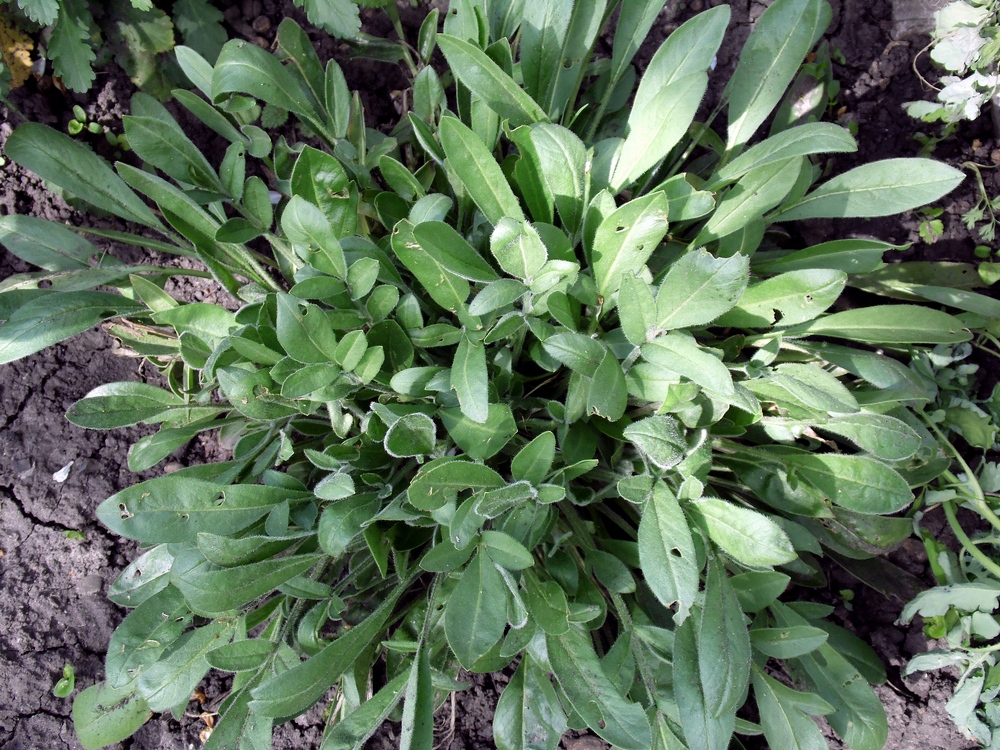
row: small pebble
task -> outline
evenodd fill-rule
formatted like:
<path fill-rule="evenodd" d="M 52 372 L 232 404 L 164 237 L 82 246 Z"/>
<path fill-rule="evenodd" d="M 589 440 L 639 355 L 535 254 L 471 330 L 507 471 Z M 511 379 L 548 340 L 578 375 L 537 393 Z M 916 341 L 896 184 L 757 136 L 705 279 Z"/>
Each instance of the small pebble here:
<path fill-rule="evenodd" d="M 98 594 L 102 591 L 104 584 L 103 578 L 99 575 L 93 574 L 81 578 L 77 586 L 79 592 L 81 596 L 90 596 Z"/>
<path fill-rule="evenodd" d="M 183 468 L 183 466 L 181 463 L 174 461 L 166 464 L 163 469 L 164 473 L 167 474 L 175 472 Z"/>
<path fill-rule="evenodd" d="M 692 11 L 699 12 L 703 9 L 703 0 L 692 0 L 689 5 L 689 7 Z"/>
<path fill-rule="evenodd" d="M 261 48 L 266 50 L 270 47 L 270 43 L 262 37 L 258 36 L 254 36 L 250 41 L 257 46 Z"/>
<path fill-rule="evenodd" d="M 260 0 L 245 0 L 242 4 L 242 14 L 245 19 L 253 19 L 261 15 L 263 8 Z"/>
<path fill-rule="evenodd" d="M 260 14 L 253 20 L 252 25 L 253 29 L 259 33 L 262 34 L 271 29 L 271 22 L 269 18 Z"/>

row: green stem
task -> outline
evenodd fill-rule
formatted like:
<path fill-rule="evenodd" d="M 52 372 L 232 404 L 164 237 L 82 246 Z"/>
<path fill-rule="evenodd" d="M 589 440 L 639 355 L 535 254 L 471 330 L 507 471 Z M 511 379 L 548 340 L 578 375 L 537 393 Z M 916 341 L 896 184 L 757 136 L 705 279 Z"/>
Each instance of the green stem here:
<path fill-rule="evenodd" d="M 979 549 L 966 534 L 957 519 L 953 501 L 946 501 L 943 505 L 949 524 L 954 534 L 962 544 L 965 550 L 996 578 L 1000 578 L 1000 566 Z"/>

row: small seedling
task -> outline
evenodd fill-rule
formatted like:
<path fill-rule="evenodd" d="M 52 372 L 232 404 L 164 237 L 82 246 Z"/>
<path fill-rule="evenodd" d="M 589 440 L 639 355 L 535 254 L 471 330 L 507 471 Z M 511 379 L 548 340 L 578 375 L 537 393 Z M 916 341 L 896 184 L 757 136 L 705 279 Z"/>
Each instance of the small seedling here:
<path fill-rule="evenodd" d="M 68 698 L 73 692 L 75 688 L 75 669 L 70 663 L 66 663 L 63 669 L 62 678 L 58 680 L 53 688 L 52 692 L 55 697 L 62 698 Z"/>

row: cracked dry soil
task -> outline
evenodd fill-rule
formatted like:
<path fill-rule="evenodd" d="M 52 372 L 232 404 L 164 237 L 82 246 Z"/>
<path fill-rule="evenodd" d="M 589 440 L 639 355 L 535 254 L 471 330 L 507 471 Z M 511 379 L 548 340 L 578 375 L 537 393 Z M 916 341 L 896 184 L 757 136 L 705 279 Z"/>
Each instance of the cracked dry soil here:
<path fill-rule="evenodd" d="M 150 428 L 96 432 L 73 427 L 62 415 L 73 402 L 103 382 L 140 379 L 153 373 L 120 352 L 99 327 L 23 361 L 0 367 L 0 750 L 79 750 L 70 719 L 71 701 L 54 697 L 51 690 L 67 662 L 74 665 L 79 688 L 102 679 L 105 647 L 125 612 L 105 599 L 106 588 L 136 555 L 136 545 L 110 535 L 94 518 L 95 507 L 111 494 L 162 469 L 137 477 L 125 465 L 128 446 Z M 835 14 L 827 39 L 844 53 L 846 64 L 835 66 L 835 77 L 843 83 L 841 123 L 858 122 L 860 153 L 839 157 L 832 168 L 839 173 L 864 160 L 915 155 L 914 127 L 899 110 L 900 103 L 925 96 L 909 65 L 925 40 L 899 38 L 890 0 L 830 0 Z M 911 655 L 929 648 L 918 627 L 904 632 L 892 625 L 901 607 L 831 568 L 829 590 L 811 593 L 838 603 L 841 588 L 855 589 L 854 611 L 838 608 L 835 619 L 870 642 L 888 664 L 890 683 L 876 688 L 890 715 L 889 750 L 957 750 L 974 747 L 954 730 L 943 707 L 953 689 L 947 677 L 926 675 L 903 681 L 898 674 Z M 91 95 L 69 99 L 34 83 L 16 94 L 17 105 L 33 120 L 64 129 L 74 102 L 84 106 L 92 118 L 119 130 L 133 87 L 121 72 L 106 68 Z M 442 748 L 484 750 L 495 747 L 490 726 L 495 701 L 509 678 L 502 674 L 472 676 L 472 686 L 442 707 L 437 717 Z M 226 682 L 211 676 L 179 722 L 168 715 L 154 717 L 132 738 L 114 747 L 118 750 L 192 750 L 201 746 L 202 714 L 225 696 Z M 27 213 L 75 225 L 96 223 L 49 192 L 38 179 L 9 163 L 0 169 L 0 214 Z M 366 62 L 343 63 L 350 85 L 362 91 L 371 128 L 393 124 L 392 92 L 401 86 L 399 71 Z M 975 198 L 968 181 L 944 203 L 945 236 L 934 246 L 915 246 L 907 258 L 969 260 L 974 243 L 959 218 Z M 917 220 L 911 216 L 850 225 L 811 222 L 801 229 L 802 239 L 813 243 L 857 233 L 895 242 L 916 241 Z M 290 0 L 242 0 L 226 13 L 230 34 L 255 40 L 250 24 L 262 15 L 271 21 L 262 41 L 273 42 L 273 31 L 285 14 L 304 20 Z M 770 2 L 731 0 L 734 24 L 720 57 L 717 81 L 725 82 L 721 71 L 731 70 L 751 25 Z M 323 704 L 275 731 L 276 750 L 312 750 L 320 746 Z M 995 147 L 985 126 L 970 124 L 936 154 L 956 164 L 971 158 L 984 162 Z M 637 62 L 642 66 L 670 30 L 697 10 L 723 0 L 669 0 Z M 170 460 L 187 464 L 203 462 L 220 451 L 209 439 L 178 452 Z M 928 576 L 919 544 L 899 552 L 893 560 L 916 575 Z M 399 746 L 398 726 L 387 725 L 367 745 L 372 750 L 386 750 Z M 599 750 L 607 746 L 594 736 L 566 736 L 564 750 Z M 29 269 L 23 263 L 0 250 L 0 279 Z M 338 43 L 313 32 L 321 58 L 340 57 Z M 10 114 L 0 107 L 0 146 L 13 129 Z M 388 33 L 380 17 L 366 12 L 366 32 Z M 408 32 L 415 35 L 422 14 L 403 15 Z M 212 290 L 192 287 L 188 298 L 211 301 Z M 64 482 L 53 477 L 73 461 Z M 129 252 L 112 245 L 108 247 L 124 260 Z M 831 733 L 831 747 L 841 747 Z"/>

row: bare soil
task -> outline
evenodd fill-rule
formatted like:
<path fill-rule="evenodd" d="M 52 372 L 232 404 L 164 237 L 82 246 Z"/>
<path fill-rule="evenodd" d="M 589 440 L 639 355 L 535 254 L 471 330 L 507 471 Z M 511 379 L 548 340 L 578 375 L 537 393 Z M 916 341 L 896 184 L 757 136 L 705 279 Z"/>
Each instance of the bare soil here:
<path fill-rule="evenodd" d="M 99 327 L 30 358 L 0 368 L 0 683 L 0 750 L 78 749 L 70 718 L 71 703 L 50 693 L 66 662 L 74 665 L 80 688 L 102 679 L 105 646 L 125 612 L 106 600 L 104 591 L 136 553 L 135 544 L 112 536 L 94 519 L 94 509 L 104 498 L 140 479 L 125 467 L 127 448 L 144 433 L 139 429 L 96 432 L 73 427 L 62 415 L 73 402 L 101 383 L 156 376 L 125 356 Z M 842 123 L 856 122 L 860 151 L 831 161 L 834 173 L 871 159 L 916 155 L 915 124 L 901 111 L 901 103 L 928 95 L 910 66 L 926 39 L 896 37 L 890 0 L 832 0 L 834 19 L 826 39 L 843 53 L 844 64 L 834 67 L 843 87 L 835 111 Z M 893 625 L 904 602 L 884 598 L 831 565 L 827 590 L 810 593 L 840 604 L 834 618 L 872 644 L 888 666 L 889 682 L 877 688 L 890 718 L 889 750 L 955 750 L 976 746 L 961 737 L 951 724 L 943 705 L 952 694 L 948 678 L 938 674 L 903 680 L 899 672 L 912 655 L 930 648 L 918 625 L 905 630 Z M 971 261 L 976 241 L 959 218 L 977 198 L 972 179 L 942 202 L 945 234 L 932 246 L 918 241 L 919 218 L 911 215 L 867 222 L 813 222 L 800 231 L 807 242 L 866 235 L 898 243 L 916 242 L 906 257 Z M 90 117 L 119 131 L 133 88 L 121 71 L 106 68 L 89 96 L 68 98 L 45 80 L 29 84 L 10 98 L 29 119 L 65 129 L 73 103 L 83 105 Z M 493 748 L 491 715 L 507 675 L 470 676 L 474 685 L 439 710 L 439 741 L 449 750 Z M 226 686 L 213 678 L 203 687 L 204 701 L 192 701 L 184 718 L 156 717 L 118 748 L 134 750 L 183 750 L 200 747 L 205 713 L 220 701 Z M 0 169 L 0 214 L 26 213 L 79 226 L 96 223 L 47 190 L 41 181 L 9 162 Z M 350 85 L 361 90 L 369 126 L 389 129 L 398 118 L 393 94 L 406 84 L 401 71 L 384 63 L 343 62 Z M 230 32 L 268 46 L 285 14 L 304 20 L 290 1 L 244 0 L 226 14 Z M 935 156 L 957 165 L 969 159 L 992 165 L 1000 159 L 987 119 L 961 127 L 958 137 L 940 146 Z M 732 0 L 733 27 L 719 58 L 716 79 L 724 82 L 753 23 L 768 3 Z M 274 747 L 281 750 L 318 748 L 323 726 L 321 706 L 276 730 Z M 677 24 L 706 5 L 705 0 L 669 1 L 638 61 L 642 64 Z M 930 582 L 921 545 L 912 542 L 895 554 L 894 562 Z M 185 464 L 200 462 L 221 450 L 209 440 L 185 448 L 169 460 Z M 368 743 L 373 750 L 399 747 L 398 727 L 387 725 Z M 322 58 L 343 58 L 343 45 L 314 32 L 313 37 Z M 595 750 L 606 746 L 594 736 L 566 737 L 565 750 Z M 6 253 L 0 257 L 0 279 L 28 268 Z M 391 35 L 382 17 L 365 12 L 366 32 Z M 9 135 L 16 117 L 0 106 L 0 146 Z M 403 16 L 409 33 L 415 37 L 421 14 L 418 10 Z M 191 299 L 212 299 L 213 290 L 192 286 Z M 850 612 L 839 592 L 848 587 L 856 593 Z M 263 15 L 270 30 L 258 35 L 252 22 Z M 985 171 L 993 195 L 1000 190 L 989 169 Z M 109 242 L 108 250 L 124 258 L 123 249 Z M 72 461 L 67 478 L 56 476 Z"/>

